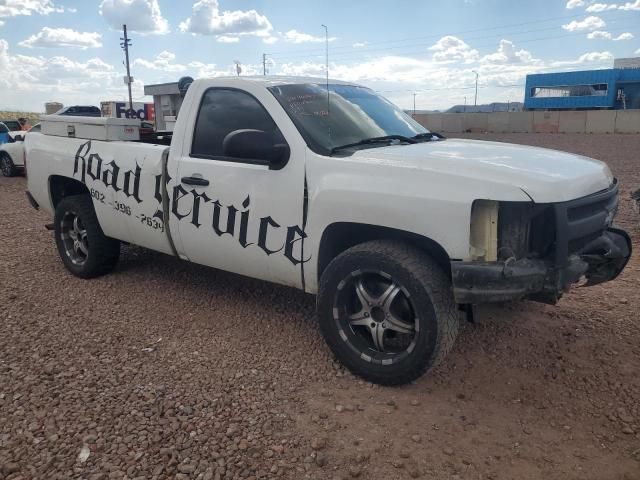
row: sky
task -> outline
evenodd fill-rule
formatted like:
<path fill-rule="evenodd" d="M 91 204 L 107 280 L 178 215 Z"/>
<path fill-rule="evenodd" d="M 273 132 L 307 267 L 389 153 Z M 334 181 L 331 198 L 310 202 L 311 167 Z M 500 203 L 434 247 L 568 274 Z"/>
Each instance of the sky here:
<path fill-rule="evenodd" d="M 477 71 L 479 104 L 497 101 L 523 101 L 525 76 L 530 73 L 611 68 L 614 58 L 640 56 L 640 0 L 623 0 L 613 4 L 600 0 L 384 0 L 53 0 L 0 0 L 0 110 L 43 111 L 45 101 L 58 101 L 66 105 L 79 104 L 99 105 L 100 100 L 126 100 L 124 54 L 119 45 L 122 24 L 127 23 L 132 43 L 130 54 L 134 101 L 151 100 L 143 95 L 143 85 L 175 81 L 186 74 L 195 78 L 236 75 L 235 61 L 240 63 L 243 75 L 263 74 L 262 57 L 266 53 L 268 74 L 325 76 L 325 33 L 329 41 L 329 74 L 333 78 L 355 82 L 374 89 L 403 108 L 412 110 L 414 99 L 418 110 L 445 109 L 456 104 L 473 104 Z"/>

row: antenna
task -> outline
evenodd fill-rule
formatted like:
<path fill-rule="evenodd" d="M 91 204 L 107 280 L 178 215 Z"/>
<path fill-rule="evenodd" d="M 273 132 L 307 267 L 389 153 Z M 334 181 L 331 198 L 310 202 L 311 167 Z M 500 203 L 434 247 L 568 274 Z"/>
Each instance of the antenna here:
<path fill-rule="evenodd" d="M 263 53 L 262 57 L 263 71 L 263 75 L 266 76 L 267 74 L 267 65 L 266 67 L 267 61 L 267 56 L 270 54 L 264 53 Z"/>
<path fill-rule="evenodd" d="M 416 112 L 416 99 L 417 93 L 413 93 L 413 118 L 415 118 Z"/>
<path fill-rule="evenodd" d="M 326 53 L 325 57 L 326 65 L 326 79 L 327 101 L 327 107 L 328 127 L 329 139 L 331 140 L 330 112 L 330 102 L 329 79 L 329 40 L 328 27 L 324 24 L 320 25 L 325 29 L 325 49 Z"/>
<path fill-rule="evenodd" d="M 236 69 L 237 76 L 241 76 L 240 75 L 242 72 L 241 62 L 238 60 L 234 60 L 235 65 Z"/>
<path fill-rule="evenodd" d="M 124 80 L 128 87 L 129 105 L 129 109 L 128 116 L 131 116 L 133 111 L 133 107 L 131 85 L 133 80 L 130 74 L 129 52 L 128 49 L 130 45 L 131 47 L 131 42 L 127 35 L 127 27 L 125 23 L 123 26 L 123 37 L 120 37 L 121 42 L 120 45 L 125 53 L 125 60 L 127 76 Z"/>

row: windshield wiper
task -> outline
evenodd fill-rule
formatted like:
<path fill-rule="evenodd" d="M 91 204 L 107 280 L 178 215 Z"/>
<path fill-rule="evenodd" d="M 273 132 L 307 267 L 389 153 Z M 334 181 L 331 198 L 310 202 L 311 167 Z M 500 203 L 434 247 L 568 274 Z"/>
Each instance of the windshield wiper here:
<path fill-rule="evenodd" d="M 432 141 L 436 139 L 441 140 L 445 139 L 446 137 L 438 133 L 434 132 L 427 132 L 425 133 L 421 133 L 416 135 L 412 137 L 411 138 L 415 140 Z"/>
<path fill-rule="evenodd" d="M 411 138 L 400 135 L 389 135 L 387 136 L 373 137 L 364 139 L 358 142 L 337 146 L 332 148 L 330 153 L 332 154 L 340 150 L 346 149 L 348 148 L 379 143 L 388 142 L 395 140 L 411 144 L 417 143 L 416 139 Z"/>

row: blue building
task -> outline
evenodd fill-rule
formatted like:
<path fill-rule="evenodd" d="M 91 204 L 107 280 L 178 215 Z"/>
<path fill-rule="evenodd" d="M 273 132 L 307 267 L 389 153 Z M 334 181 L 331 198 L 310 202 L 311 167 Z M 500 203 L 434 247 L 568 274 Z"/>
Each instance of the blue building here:
<path fill-rule="evenodd" d="M 526 75 L 525 110 L 567 110 L 590 109 L 640 109 L 640 68 L 612 68 L 614 69 L 537 74 Z"/>

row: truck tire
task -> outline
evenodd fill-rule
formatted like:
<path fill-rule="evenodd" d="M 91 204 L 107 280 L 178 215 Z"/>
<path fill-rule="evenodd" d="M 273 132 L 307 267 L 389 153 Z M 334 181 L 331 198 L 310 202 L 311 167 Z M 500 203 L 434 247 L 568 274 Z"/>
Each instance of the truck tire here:
<path fill-rule="evenodd" d="M 16 169 L 10 157 L 7 153 L 0 153 L 0 170 L 5 177 L 13 177 L 16 173 Z"/>
<path fill-rule="evenodd" d="M 87 279 L 99 276 L 107 273 L 113 269 L 117 263 L 120 251 L 120 241 L 105 236 L 99 224 L 90 195 L 83 194 L 64 197 L 56 207 L 54 220 L 56 245 L 60 256 L 66 268 L 76 276 Z"/>
<path fill-rule="evenodd" d="M 372 241 L 352 247 L 335 258 L 322 274 L 318 297 L 318 313 L 321 332 L 336 357 L 353 373 L 371 382 L 386 385 L 397 385 L 411 382 L 439 363 L 452 348 L 458 333 L 458 314 L 449 278 L 437 264 L 426 253 L 407 244 L 395 241 Z"/>

